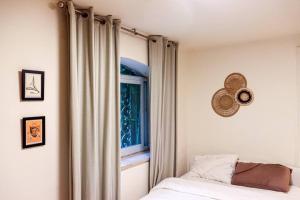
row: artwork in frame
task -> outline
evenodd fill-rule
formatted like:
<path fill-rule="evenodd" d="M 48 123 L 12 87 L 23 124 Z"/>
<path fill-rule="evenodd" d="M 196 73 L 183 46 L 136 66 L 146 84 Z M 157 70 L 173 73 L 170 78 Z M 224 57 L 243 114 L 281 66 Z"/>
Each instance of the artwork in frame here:
<path fill-rule="evenodd" d="M 37 117 L 29 117 L 23 118 L 22 124 L 23 132 L 23 148 L 27 148 L 37 146 L 45 145 L 45 116 L 41 116 Z"/>
<path fill-rule="evenodd" d="M 43 71 L 23 70 L 22 71 L 22 100 L 28 101 L 43 100 L 44 100 L 44 73 Z"/>

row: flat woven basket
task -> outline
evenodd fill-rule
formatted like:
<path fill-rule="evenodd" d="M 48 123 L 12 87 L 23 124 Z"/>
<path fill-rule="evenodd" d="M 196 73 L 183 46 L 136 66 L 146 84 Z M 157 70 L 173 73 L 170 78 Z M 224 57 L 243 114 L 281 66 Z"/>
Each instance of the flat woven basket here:
<path fill-rule="evenodd" d="M 225 117 L 229 117 L 233 115 L 239 111 L 240 105 L 236 103 L 234 96 L 229 93 L 225 88 L 222 88 L 215 93 L 212 99 L 212 106 L 215 112 L 219 115 Z"/>
<path fill-rule="evenodd" d="M 246 88 L 247 86 L 247 81 L 243 74 L 237 73 L 233 73 L 229 75 L 228 75 L 224 82 L 224 86 L 227 91 L 232 95 L 235 96 L 236 92 L 240 89 L 242 88 Z"/>

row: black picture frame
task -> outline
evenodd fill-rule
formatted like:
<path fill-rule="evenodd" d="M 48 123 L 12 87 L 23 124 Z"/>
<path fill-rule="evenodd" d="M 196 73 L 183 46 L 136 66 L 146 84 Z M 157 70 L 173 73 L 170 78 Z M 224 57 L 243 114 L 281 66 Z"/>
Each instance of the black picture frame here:
<path fill-rule="evenodd" d="M 24 117 L 22 120 L 22 145 L 23 149 L 28 148 L 39 146 L 45 145 L 46 143 L 46 131 L 45 127 L 46 125 L 46 121 L 45 116 L 38 116 L 34 117 Z M 26 126 L 26 122 L 31 120 L 42 120 L 42 139 L 40 143 L 27 144 L 27 139 L 26 135 L 27 131 Z"/>
<path fill-rule="evenodd" d="M 22 70 L 22 100 L 25 101 L 43 101 L 44 99 L 44 81 L 45 73 L 44 71 L 28 70 Z M 26 74 L 36 74 L 41 76 L 40 91 L 39 91 L 41 95 L 39 96 L 41 97 L 27 97 L 26 94 Z M 33 83 L 34 85 L 34 82 Z"/>

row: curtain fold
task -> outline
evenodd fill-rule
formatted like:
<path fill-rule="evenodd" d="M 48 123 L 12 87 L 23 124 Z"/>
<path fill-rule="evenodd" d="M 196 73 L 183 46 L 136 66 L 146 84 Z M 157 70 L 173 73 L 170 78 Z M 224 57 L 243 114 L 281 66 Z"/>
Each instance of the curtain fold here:
<path fill-rule="evenodd" d="M 120 156 L 119 95 L 119 70 L 120 66 L 119 49 L 119 44 L 120 20 L 113 20 L 111 16 L 105 17 L 103 23 L 94 20 L 94 13 L 92 8 L 88 9 L 88 16 L 84 17 L 75 13 L 75 9 L 72 2 L 68 0 L 69 28 L 70 78 L 70 200 L 116 200 L 120 199 Z"/>
<path fill-rule="evenodd" d="M 153 187 L 166 177 L 171 177 L 175 176 L 176 164 L 176 79 L 177 57 L 177 44 L 168 40 L 161 36 L 151 36 L 149 40 L 149 56 L 150 78 L 150 154 L 150 176 L 149 180 L 150 188 Z"/>

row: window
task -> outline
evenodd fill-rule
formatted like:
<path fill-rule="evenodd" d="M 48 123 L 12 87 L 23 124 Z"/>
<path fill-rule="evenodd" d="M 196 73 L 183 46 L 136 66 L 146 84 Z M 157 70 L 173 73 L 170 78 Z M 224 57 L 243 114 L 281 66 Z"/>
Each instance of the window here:
<path fill-rule="evenodd" d="M 148 144 L 149 139 L 148 138 L 148 79 L 142 74 L 135 69 L 134 66 L 128 66 L 121 63 L 121 73 L 120 98 L 121 130 L 120 136 L 121 138 L 121 155 L 124 156 L 147 150 L 149 145 Z"/>

